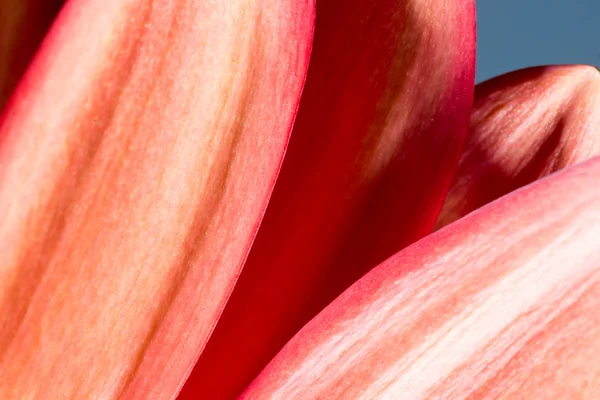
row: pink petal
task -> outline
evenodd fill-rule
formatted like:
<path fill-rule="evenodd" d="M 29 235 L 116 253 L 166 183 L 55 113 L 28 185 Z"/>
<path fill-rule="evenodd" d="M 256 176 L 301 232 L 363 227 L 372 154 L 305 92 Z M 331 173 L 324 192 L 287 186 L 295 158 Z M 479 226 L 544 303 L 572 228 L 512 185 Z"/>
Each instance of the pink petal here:
<path fill-rule="evenodd" d="M 300 331 L 282 350 L 252 384 L 242 397 L 248 399 L 327 399 L 334 398 L 363 399 L 474 399 L 487 398 L 560 399 L 596 399 L 600 390 L 600 271 L 600 184 L 600 157 L 586 163 L 571 167 L 504 197 L 405 249 L 378 267 L 345 292 Z"/>
<path fill-rule="evenodd" d="M 438 228 L 454 221 L 497 198 L 537 179 L 568 166 L 600 154 L 600 74 L 596 68 L 585 66 L 552 66 L 526 69 L 510 73 L 477 85 L 469 135 L 454 181 L 437 223 Z"/>
<path fill-rule="evenodd" d="M 231 398 L 239 394 L 296 331 L 342 291 L 372 267 L 396 251 L 430 232 L 449 186 L 466 130 L 471 106 L 474 77 L 474 8 L 471 0 L 378 2 L 365 0 L 325 1 L 317 2 L 315 42 L 305 90 L 289 148 L 269 208 L 243 271 L 224 313 L 180 397 Z"/>
<path fill-rule="evenodd" d="M 58 399 L 153 399 L 172 398 L 185 378 L 218 317 L 248 251 L 280 166 L 305 76 L 312 35 L 313 1 L 295 0 L 228 1 L 224 2 L 153 0 L 72 0 L 66 5 L 3 117 L 0 132 L 0 248 L 3 252 L 0 267 L 0 399 L 35 398 Z"/>

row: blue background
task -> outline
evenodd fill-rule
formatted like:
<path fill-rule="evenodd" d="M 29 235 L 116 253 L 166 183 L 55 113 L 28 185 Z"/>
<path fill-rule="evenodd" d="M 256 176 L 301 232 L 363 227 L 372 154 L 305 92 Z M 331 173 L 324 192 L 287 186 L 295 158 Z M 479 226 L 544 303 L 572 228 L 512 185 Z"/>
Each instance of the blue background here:
<path fill-rule="evenodd" d="M 523 67 L 545 64 L 589 64 L 600 66 L 600 0 L 477 0 L 477 31 L 478 36 L 477 57 L 477 82 L 499 74 Z"/>

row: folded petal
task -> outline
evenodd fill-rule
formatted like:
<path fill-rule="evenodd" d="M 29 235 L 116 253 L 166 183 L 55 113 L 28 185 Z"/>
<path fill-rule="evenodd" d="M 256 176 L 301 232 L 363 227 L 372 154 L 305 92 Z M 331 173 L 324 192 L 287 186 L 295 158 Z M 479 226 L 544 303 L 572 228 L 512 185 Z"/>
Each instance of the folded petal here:
<path fill-rule="evenodd" d="M 0 4 L 0 112 L 37 49 L 45 34 L 65 0 L 3 0 Z"/>
<path fill-rule="evenodd" d="M 218 317 L 250 246 L 282 160 L 305 77 L 313 28 L 314 3 L 302 0 L 234 0 L 220 3 L 195 0 L 78 0 L 67 3 L 5 113 L 0 128 L 0 246 L 3 255 L 0 264 L 0 398 L 97 399 L 125 398 L 154 399 L 172 398 L 185 378 Z"/>
<path fill-rule="evenodd" d="M 233 398 L 242 390 L 301 326 L 370 268 L 431 230 L 449 186 L 468 123 L 474 80 L 474 9 L 472 0 L 381 1 L 359 0 L 325 0 L 317 2 L 315 41 L 305 89 L 288 151 L 272 199 L 244 269 L 214 333 L 181 394 L 181 398 Z"/>
<path fill-rule="evenodd" d="M 600 74 L 596 68 L 587 66 L 552 66 L 524 69 L 501 76 L 476 86 L 474 108 L 471 118 L 470 133 L 451 188 L 437 223 L 438 228 L 454 221 L 497 198 L 550 173 L 600 154 Z"/>
<path fill-rule="evenodd" d="M 600 184 L 600 157 L 571 167 L 504 197 L 405 249 L 375 269 L 345 292 L 300 331 L 271 362 L 241 397 L 249 399 L 334 399 L 449 399 L 510 398 L 537 399 L 596 399 L 600 390 L 600 268 Z"/>

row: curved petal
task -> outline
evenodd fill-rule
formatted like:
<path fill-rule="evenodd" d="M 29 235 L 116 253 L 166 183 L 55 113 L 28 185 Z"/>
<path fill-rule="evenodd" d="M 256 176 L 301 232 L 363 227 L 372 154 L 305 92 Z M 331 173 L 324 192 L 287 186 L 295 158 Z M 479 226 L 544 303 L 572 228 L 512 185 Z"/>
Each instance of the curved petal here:
<path fill-rule="evenodd" d="M 0 247 L 3 253 L 0 268 L 0 398 L 155 399 L 172 398 L 185 378 L 219 315 L 250 246 L 282 160 L 304 80 L 312 37 L 313 2 L 301 0 L 234 0 L 220 3 L 195 0 L 72 0 L 66 5 L 3 117 L 0 133 Z"/>
<path fill-rule="evenodd" d="M 474 77 L 474 9 L 472 0 L 410 0 L 374 2 L 370 0 L 318 1 L 315 42 L 305 89 L 288 151 L 268 210 L 244 269 L 213 335 L 182 392 L 181 398 L 194 398 L 200 394 L 208 398 L 232 398 L 244 388 L 297 330 L 336 296 L 373 266 L 431 230 L 449 186 L 466 130 L 471 106 Z"/>
<path fill-rule="evenodd" d="M 26 68 L 55 17 L 63 4 L 65 0 L 1 0 L 0 5 L 0 112 Z"/>
<path fill-rule="evenodd" d="M 595 67 L 583 66 L 550 66 L 525 69 L 507 74 L 477 85 L 469 135 L 453 183 L 436 224 L 438 228 L 454 221 L 497 198 L 550 173 L 600 154 L 600 74 Z"/>
<path fill-rule="evenodd" d="M 350 398 L 355 399 L 456 399 L 460 398 L 595 399 L 600 391 L 600 277 L 600 184 L 600 157 L 581 165 L 574 166 L 504 197 L 405 249 L 375 269 L 345 292 L 300 331 L 273 360 L 241 397 L 248 399 Z"/>

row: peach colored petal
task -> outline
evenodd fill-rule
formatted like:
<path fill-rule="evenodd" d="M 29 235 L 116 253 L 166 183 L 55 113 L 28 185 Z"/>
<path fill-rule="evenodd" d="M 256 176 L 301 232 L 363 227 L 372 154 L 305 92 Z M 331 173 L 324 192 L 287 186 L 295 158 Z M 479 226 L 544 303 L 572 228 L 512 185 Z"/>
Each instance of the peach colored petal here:
<path fill-rule="evenodd" d="M 347 287 L 372 267 L 403 247 L 431 231 L 451 180 L 468 123 L 474 82 L 475 33 L 473 0 L 380 1 L 361 0 L 317 1 L 315 43 L 305 89 L 288 151 L 271 201 L 248 260 L 221 319 L 179 398 L 233 398 L 244 388 L 298 329 Z"/>
<path fill-rule="evenodd" d="M 451 188 L 437 223 L 438 228 L 456 220 L 477 208 L 517 188 L 565 167 L 590 158 L 600 153 L 600 74 L 596 68 L 587 66 L 553 66 L 524 69 L 501 76 L 476 86 L 474 107 L 471 119 L 470 133 Z"/>
<path fill-rule="evenodd" d="M 189 371 L 223 307 L 250 246 L 280 166 L 305 76 L 312 35 L 314 4 L 309 0 L 233 0 L 222 2 L 191 0 L 71 0 L 65 7 L 0 122 L 0 146 L 0 283 L 0 398 L 97 399 L 172 399 Z"/>
<path fill-rule="evenodd" d="M 345 292 L 300 331 L 271 362 L 243 395 L 244 399 L 597 399 L 600 392 L 600 258 L 600 184 L 600 157 L 571 167 L 504 197 L 405 249 L 375 269 Z"/>

